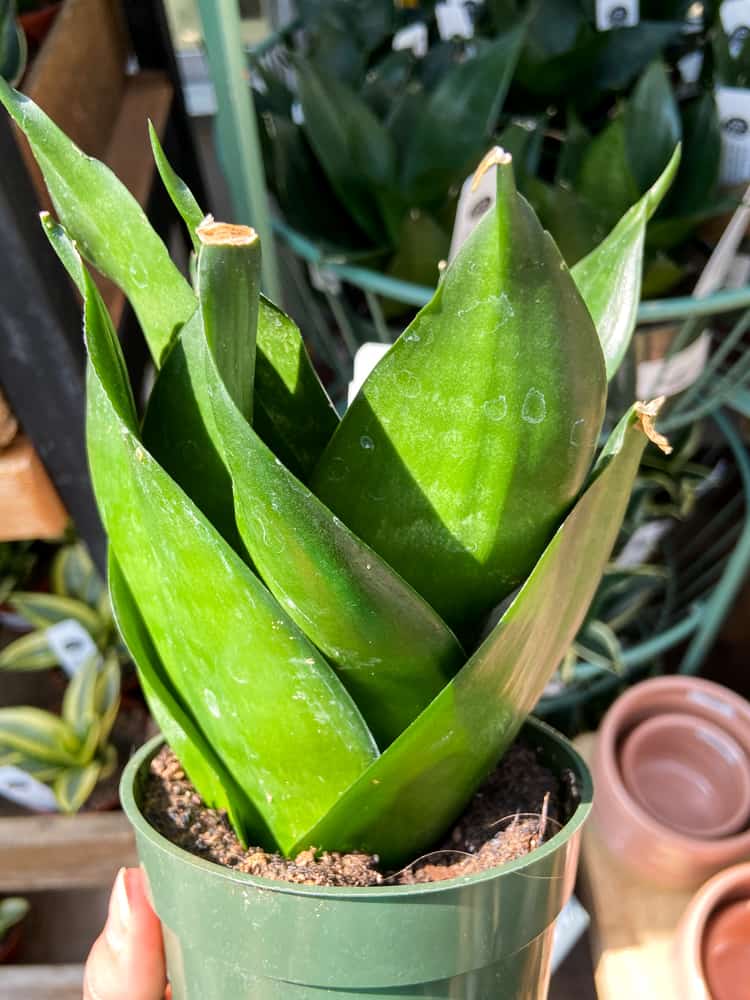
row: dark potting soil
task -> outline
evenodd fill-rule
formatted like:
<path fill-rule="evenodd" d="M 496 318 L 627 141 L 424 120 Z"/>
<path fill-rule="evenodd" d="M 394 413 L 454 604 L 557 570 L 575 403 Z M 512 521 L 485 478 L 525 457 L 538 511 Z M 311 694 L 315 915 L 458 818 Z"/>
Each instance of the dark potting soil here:
<path fill-rule="evenodd" d="M 554 834 L 574 809 L 576 792 L 570 772 L 559 779 L 538 761 L 534 749 L 517 741 L 482 786 L 445 840 L 398 872 L 381 871 L 377 856 L 359 853 L 318 852 L 312 847 L 290 860 L 257 847 L 244 848 L 234 834 L 225 813 L 205 807 L 174 754 L 166 746 L 153 758 L 142 801 L 143 812 L 149 823 L 174 844 L 202 858 L 253 875 L 274 880 L 325 886 L 354 886 L 399 885 L 438 881 L 482 871 L 522 857 Z"/>

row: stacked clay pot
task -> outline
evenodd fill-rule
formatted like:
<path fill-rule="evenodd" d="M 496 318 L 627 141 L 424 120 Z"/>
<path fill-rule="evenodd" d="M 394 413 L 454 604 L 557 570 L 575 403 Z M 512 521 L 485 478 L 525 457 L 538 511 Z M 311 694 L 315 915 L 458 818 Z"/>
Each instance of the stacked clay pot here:
<path fill-rule="evenodd" d="M 750 703 L 722 686 L 695 677 L 671 676 L 649 680 L 632 687 L 617 700 L 603 720 L 597 741 L 593 765 L 595 792 L 592 820 L 609 849 L 637 877 L 666 888 L 692 889 L 723 868 L 750 859 Z"/>
<path fill-rule="evenodd" d="M 746 1000 L 750 995 L 750 862 L 727 869 L 710 879 L 692 899 L 679 924 L 674 943 L 674 970 L 679 1000 Z"/>

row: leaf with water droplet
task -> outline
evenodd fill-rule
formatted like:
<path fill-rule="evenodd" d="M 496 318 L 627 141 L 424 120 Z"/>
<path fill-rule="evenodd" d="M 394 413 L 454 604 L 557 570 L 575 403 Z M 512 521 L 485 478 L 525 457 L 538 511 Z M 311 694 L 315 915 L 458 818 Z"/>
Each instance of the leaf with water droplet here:
<path fill-rule="evenodd" d="M 578 493 L 591 464 L 602 419 L 606 388 L 603 354 L 589 313 L 557 250 L 525 200 L 516 193 L 509 156 L 496 151 L 487 162 L 497 165 L 497 200 L 450 264 L 433 298 L 372 373 L 340 423 L 310 480 L 317 495 L 421 594 L 458 631 L 477 620 L 524 578 Z M 583 419 L 575 445 L 570 439 L 570 427 L 575 419 Z"/>

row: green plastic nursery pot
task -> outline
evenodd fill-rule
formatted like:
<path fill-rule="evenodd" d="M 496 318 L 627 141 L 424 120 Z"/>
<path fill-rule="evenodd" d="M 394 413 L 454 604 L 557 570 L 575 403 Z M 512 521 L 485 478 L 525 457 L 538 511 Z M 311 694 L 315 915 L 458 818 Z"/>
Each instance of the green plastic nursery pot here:
<path fill-rule="evenodd" d="M 139 805 L 150 761 L 163 744 L 159 736 L 139 749 L 124 772 L 121 788 L 122 804 L 135 830 L 140 860 L 148 879 L 154 908 L 162 921 L 173 1000 L 315 1000 L 329 993 L 341 1000 L 389 997 L 465 1000 L 544 1000 L 548 991 L 554 921 L 570 895 L 575 879 L 581 831 L 592 804 L 592 781 L 586 765 L 567 740 L 541 722 L 529 720 L 521 736 L 540 751 L 540 760 L 557 774 L 571 773 L 578 798 L 570 819 L 558 833 L 526 857 L 480 874 L 429 884 L 367 888 L 325 888 L 270 881 L 233 871 L 197 858 L 167 841 L 145 820 Z"/>

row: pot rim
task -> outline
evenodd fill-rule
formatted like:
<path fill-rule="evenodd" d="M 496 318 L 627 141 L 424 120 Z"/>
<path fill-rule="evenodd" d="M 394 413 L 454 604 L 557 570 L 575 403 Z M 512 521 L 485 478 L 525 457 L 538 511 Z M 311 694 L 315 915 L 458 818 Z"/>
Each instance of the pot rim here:
<path fill-rule="evenodd" d="M 598 771 L 607 759 L 612 764 L 616 780 L 609 780 L 610 791 L 648 833 L 661 839 L 666 837 L 677 847 L 689 850 L 692 855 L 700 859 L 707 855 L 713 857 L 720 846 L 723 853 L 733 853 L 740 849 L 750 848 L 750 826 L 734 834 L 714 839 L 703 839 L 690 836 L 659 822 L 630 794 L 623 781 L 617 757 L 617 742 L 623 731 L 622 723 L 628 719 L 627 709 L 636 698 L 633 692 L 639 691 L 647 684 L 652 691 L 697 691 L 728 704 L 739 714 L 750 722 L 750 703 L 734 692 L 714 682 L 702 678 L 677 674 L 647 679 L 632 687 L 622 694 L 605 715 L 597 734 L 595 756 L 599 762 Z M 718 720 L 713 724 L 721 726 Z M 750 755 L 746 752 L 750 764 Z"/>
<path fill-rule="evenodd" d="M 619 757 L 621 783 L 634 800 L 638 800 L 637 791 L 643 788 L 638 780 L 639 768 L 634 759 L 638 756 L 636 748 L 641 749 L 641 759 L 647 755 L 653 761 L 666 759 L 666 754 L 657 757 L 655 749 L 649 755 L 642 750 L 643 742 L 653 736 L 654 732 L 670 728 L 683 736 L 687 730 L 691 735 L 701 729 L 709 734 L 709 742 L 718 757 L 722 758 L 731 772 L 735 800 L 727 803 L 734 811 L 720 822 L 702 830 L 700 834 L 692 834 L 684 827 L 672 826 L 658 818 L 640 799 L 641 804 L 651 816 L 677 832 L 682 831 L 684 835 L 705 840 L 722 839 L 742 833 L 746 828 L 750 815 L 750 763 L 747 754 L 739 742 L 725 729 L 713 722 L 696 716 L 684 710 L 659 713 L 638 722 L 622 740 Z M 674 744 L 669 748 L 674 753 Z"/>
<path fill-rule="evenodd" d="M 706 881 L 690 900 L 678 924 L 673 943 L 673 959 L 677 966 L 678 975 L 683 976 L 694 992 L 688 994 L 691 1000 L 696 1000 L 701 989 L 700 997 L 708 999 L 707 987 L 703 965 L 702 951 L 706 928 L 709 918 L 723 903 L 732 901 L 731 893 L 736 886 L 750 883 L 750 862 L 742 862 L 720 871 Z"/>
<path fill-rule="evenodd" d="M 303 885 L 264 878 L 235 870 L 201 858 L 175 845 L 160 833 L 146 820 L 136 799 L 134 791 L 137 775 L 141 768 L 166 741 L 162 734 L 157 734 L 136 750 L 125 767 L 120 784 L 120 796 L 123 810 L 137 835 L 144 837 L 160 850 L 190 866 L 226 880 L 262 890 L 294 895 L 330 898 L 356 898 L 385 899 L 409 896 L 428 896 L 461 886 L 490 881 L 502 875 L 515 873 L 557 852 L 583 825 L 591 810 L 593 797 L 593 781 L 588 767 L 572 743 L 547 724 L 531 716 L 524 721 L 526 725 L 563 744 L 578 781 L 580 800 L 569 820 L 549 840 L 522 857 L 486 871 L 439 881 L 414 885 L 353 887 Z"/>

